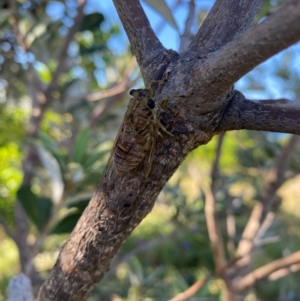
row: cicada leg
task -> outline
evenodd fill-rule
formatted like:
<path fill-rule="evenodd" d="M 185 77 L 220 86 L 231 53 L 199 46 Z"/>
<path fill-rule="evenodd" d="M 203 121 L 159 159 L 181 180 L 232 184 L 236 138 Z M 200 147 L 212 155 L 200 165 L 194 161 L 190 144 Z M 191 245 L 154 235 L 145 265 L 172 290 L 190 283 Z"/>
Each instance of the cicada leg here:
<path fill-rule="evenodd" d="M 173 134 L 166 129 L 158 119 L 156 120 L 158 121 L 156 121 L 159 127 L 159 129 L 160 129 L 165 133 L 171 136 L 175 136 Z M 163 137 L 159 131 L 158 130 L 158 135 L 161 135 L 159 136 Z"/>
<path fill-rule="evenodd" d="M 155 97 L 155 91 L 153 87 L 154 84 L 158 84 L 163 83 L 166 81 L 162 79 L 163 80 L 153 80 L 151 81 L 149 89 L 151 97 Z"/>
<path fill-rule="evenodd" d="M 157 129 L 154 127 L 151 134 L 150 132 L 149 134 L 149 138 L 153 141 L 150 141 L 150 152 L 148 162 L 149 164 L 147 172 L 145 177 L 147 180 L 152 169 L 154 158 L 155 154 L 156 146 Z"/>

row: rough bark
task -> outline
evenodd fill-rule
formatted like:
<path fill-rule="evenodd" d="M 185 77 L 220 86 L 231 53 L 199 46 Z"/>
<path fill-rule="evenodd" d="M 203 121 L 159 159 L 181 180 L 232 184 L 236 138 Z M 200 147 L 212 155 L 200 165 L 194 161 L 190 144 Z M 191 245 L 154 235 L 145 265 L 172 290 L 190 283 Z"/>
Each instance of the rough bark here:
<path fill-rule="evenodd" d="M 156 74 L 156 78 L 160 76 L 159 71 L 165 68 L 165 54 L 164 56 L 165 49 L 152 29 L 139 0 L 124 1 L 114 0 L 114 4 L 124 27 L 137 60 L 138 64 L 140 67 L 143 79 L 147 82 L 148 86 L 153 79 L 153 75 Z"/>
<path fill-rule="evenodd" d="M 197 34 L 192 43 L 190 45 L 188 49 L 199 52 L 204 55 L 217 50 L 243 32 L 251 25 L 256 15 L 260 9 L 263 3 L 263 0 L 246 1 L 242 0 L 217 0 L 214 5 Z"/>
<path fill-rule="evenodd" d="M 275 130 L 282 126 L 282 119 L 299 121 L 299 115 L 288 112 L 281 119 L 270 113 L 272 106 L 252 103 L 230 89 L 235 81 L 259 63 L 300 39 L 300 2 L 296 0 L 290 1 L 283 5 L 280 10 L 260 24 L 254 26 L 245 32 L 252 22 L 262 1 L 217 1 L 205 25 L 202 33 L 198 33 L 189 50 L 179 55 L 175 52 L 164 49 L 152 30 L 138 0 L 129 1 L 113 0 L 123 23 L 147 86 L 154 80 L 163 80 L 156 87 L 156 102 L 160 105 L 164 100 L 168 100 L 167 107 L 160 111 L 160 117 L 174 136 L 164 135 L 164 139 L 158 139 L 153 167 L 148 180 L 144 176 L 147 169 L 146 163 L 142 163 L 137 170 L 123 174 L 117 174 L 114 166 L 110 165 L 93 197 L 67 242 L 66 242 L 50 275 L 40 290 L 37 300 L 85 300 L 96 283 L 100 281 L 109 268 L 111 260 L 124 240 L 151 210 L 159 193 L 165 184 L 191 150 L 210 141 L 213 135 L 226 130 L 250 127 L 252 122 L 257 124 L 256 130 Z M 262 122 L 257 121 L 257 114 L 261 114 L 262 107 L 270 120 L 269 127 Z M 299 126 L 294 129 L 285 122 L 287 131 L 300 133 Z M 230 10 L 234 11 L 237 17 L 232 21 L 227 19 Z M 222 4 L 227 13 L 221 14 Z M 212 37 L 208 38 L 208 32 L 212 32 Z M 197 46 L 206 54 L 202 55 Z M 213 53 L 207 53 L 212 50 L 219 49 Z"/>
<path fill-rule="evenodd" d="M 215 132 L 219 132 L 231 130 L 239 130 L 243 129 L 287 133 L 300 135 L 300 101 L 291 101 L 287 99 L 250 100 L 246 99 L 242 93 L 236 90 L 233 96 L 220 123 Z"/>

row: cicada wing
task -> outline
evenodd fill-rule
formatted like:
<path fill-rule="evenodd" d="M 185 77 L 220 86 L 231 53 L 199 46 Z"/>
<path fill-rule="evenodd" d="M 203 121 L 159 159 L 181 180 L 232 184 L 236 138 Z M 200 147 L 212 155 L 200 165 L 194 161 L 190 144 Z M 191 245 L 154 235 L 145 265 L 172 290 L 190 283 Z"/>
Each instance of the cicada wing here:
<path fill-rule="evenodd" d="M 154 156 L 155 158 L 156 144 L 157 140 L 158 130 L 157 126 L 154 126 L 152 131 L 153 132 L 149 133 L 149 139 L 151 139 L 150 144 L 150 148 L 148 160 L 148 167 L 147 172 L 145 178 L 147 179 L 149 176 L 153 166 Z"/>
<path fill-rule="evenodd" d="M 120 140 L 123 134 L 125 136 L 123 140 L 128 140 L 126 137 L 127 133 L 126 132 L 130 131 L 129 128 L 132 121 L 131 121 L 133 113 L 136 108 L 136 107 L 138 92 L 137 90 L 131 90 L 134 92 L 129 94 L 133 97 L 129 101 L 127 108 L 127 109 L 124 115 L 123 121 L 119 129 L 116 137 L 106 165 L 103 175 L 103 177 L 107 176 L 107 175 L 111 169 L 114 164 L 114 157 L 116 150 L 117 149 L 120 144 L 121 146 L 123 142 Z M 126 153 L 130 151 L 130 149 L 127 151 L 126 149 Z"/>
<path fill-rule="evenodd" d="M 112 148 L 108 158 L 107 163 L 104 170 L 102 178 L 106 177 L 111 169 L 113 165 L 113 159 L 116 148 L 118 144 L 119 138 L 123 129 L 124 125 L 124 122 L 125 116 L 122 123 L 120 126 L 117 134 Z"/>

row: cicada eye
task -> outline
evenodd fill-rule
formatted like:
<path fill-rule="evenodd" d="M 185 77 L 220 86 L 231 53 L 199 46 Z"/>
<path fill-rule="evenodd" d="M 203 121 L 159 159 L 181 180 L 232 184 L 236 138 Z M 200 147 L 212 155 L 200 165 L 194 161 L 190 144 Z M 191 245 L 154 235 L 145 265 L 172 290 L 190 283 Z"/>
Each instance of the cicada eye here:
<path fill-rule="evenodd" d="M 151 109 L 155 108 L 155 101 L 154 103 L 153 99 L 149 98 L 147 102 L 148 107 Z"/>
<path fill-rule="evenodd" d="M 129 92 L 130 95 L 133 95 L 135 93 L 136 89 L 131 89 Z"/>

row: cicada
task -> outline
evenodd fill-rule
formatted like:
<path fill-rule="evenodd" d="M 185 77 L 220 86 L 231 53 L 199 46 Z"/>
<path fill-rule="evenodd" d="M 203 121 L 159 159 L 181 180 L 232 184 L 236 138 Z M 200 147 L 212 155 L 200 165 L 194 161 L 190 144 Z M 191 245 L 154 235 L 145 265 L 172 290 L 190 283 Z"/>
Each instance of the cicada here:
<path fill-rule="evenodd" d="M 118 173 L 122 173 L 130 171 L 134 169 L 138 166 L 145 160 L 147 160 L 147 171 L 145 177 L 147 178 L 151 171 L 156 148 L 157 136 L 162 136 L 161 131 L 171 135 L 160 122 L 157 116 L 157 110 L 152 91 L 147 89 L 132 89 L 130 92 L 131 98 L 122 124 L 115 142 L 115 144 L 112 155 L 113 159 L 113 163 Z"/>

